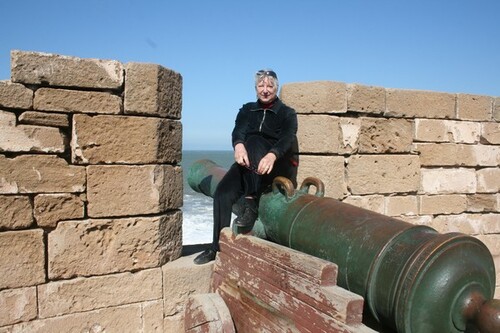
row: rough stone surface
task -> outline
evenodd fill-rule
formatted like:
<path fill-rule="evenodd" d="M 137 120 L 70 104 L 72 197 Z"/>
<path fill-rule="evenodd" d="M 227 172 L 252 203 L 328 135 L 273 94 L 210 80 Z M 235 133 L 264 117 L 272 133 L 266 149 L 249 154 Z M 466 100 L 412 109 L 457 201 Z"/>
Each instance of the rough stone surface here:
<path fill-rule="evenodd" d="M 440 215 L 435 217 L 430 226 L 434 228 L 440 233 L 459 232 L 470 235 L 496 234 L 500 233 L 500 214 L 459 214 L 457 215 Z"/>
<path fill-rule="evenodd" d="M 344 157 L 340 156 L 320 156 L 302 155 L 300 158 L 297 180 L 299 186 L 305 178 L 313 176 L 320 179 L 325 184 L 325 196 L 339 199 L 344 198 L 347 194 L 347 186 L 344 174 Z"/>
<path fill-rule="evenodd" d="M 89 166 L 87 170 L 87 185 L 88 213 L 90 217 L 123 216 L 160 213 L 173 209 L 180 208 L 182 204 L 182 168 L 169 165 L 113 166 Z"/>
<path fill-rule="evenodd" d="M 415 119 L 415 140 L 425 142 L 446 142 L 457 143 L 476 144 L 480 141 L 481 131 L 481 123 L 472 122 L 447 120 L 421 119 Z"/>
<path fill-rule="evenodd" d="M 90 116 L 81 114 L 73 116 L 72 153 L 72 162 L 80 164 L 118 163 L 125 164 L 172 163 L 176 163 L 181 160 L 182 142 L 182 126 L 179 121 L 148 117 L 122 116 Z"/>
<path fill-rule="evenodd" d="M 427 91 L 407 90 L 391 89 L 386 89 L 386 116 L 403 117 L 441 118 L 446 118 L 450 119 L 455 117 L 455 95 L 453 94 Z"/>
<path fill-rule="evenodd" d="M 500 123 L 494 123 L 490 122 L 488 123 L 482 123 L 481 140 L 482 143 L 487 144 L 493 144 L 500 145 Z"/>
<path fill-rule="evenodd" d="M 496 193 L 500 192 L 500 168 L 484 168 L 477 171 L 477 193 Z"/>
<path fill-rule="evenodd" d="M 61 194 L 41 194 L 36 196 L 34 200 L 34 216 L 37 222 L 37 225 L 41 227 L 46 227 L 55 228 L 58 222 L 64 220 L 83 218 L 85 213 L 83 200 L 77 195 L 66 193 Z"/>
<path fill-rule="evenodd" d="M 349 204 L 362 208 L 370 210 L 381 214 L 385 214 L 385 203 L 384 196 L 380 195 L 376 195 L 354 196 L 352 195 L 345 198 L 342 202 Z"/>
<path fill-rule="evenodd" d="M 45 126 L 60 127 L 64 128 L 69 127 L 69 118 L 67 114 L 53 113 L 40 112 L 34 111 L 27 111 L 22 113 L 19 117 L 19 122 L 23 124 Z"/>
<path fill-rule="evenodd" d="M 45 282 L 45 259 L 43 235 L 43 230 L 38 229 L 33 230 L 19 231 L 9 231 L 0 233 L 0 273 L 0 290 L 6 288 L 13 288 L 33 286 Z"/>
<path fill-rule="evenodd" d="M 125 91 L 125 113 L 130 114 L 141 114 L 152 115 L 177 119 L 181 119 L 182 101 L 182 75 L 171 70 L 155 64 L 133 63 L 127 63 L 126 68 Z"/>
<path fill-rule="evenodd" d="M 370 86 L 366 86 L 358 84 L 347 84 L 347 109 L 350 111 L 355 111 L 365 113 L 376 114 L 380 114 L 384 113 L 385 109 L 385 88 L 379 87 Z"/>
<path fill-rule="evenodd" d="M 354 155 L 349 158 L 347 168 L 347 173 L 348 185 L 352 194 L 396 193 L 407 192 L 413 192 L 418 191 L 420 174 L 420 166 L 418 156 L 402 155 L 395 156 L 391 155 Z"/>
<path fill-rule="evenodd" d="M 165 330 L 164 326 L 163 305 L 163 298 L 158 300 L 142 302 L 142 332 L 147 333 L 152 332 L 150 333 L 180 332 L 184 331 L 173 331 Z"/>
<path fill-rule="evenodd" d="M 439 214 L 459 214 L 465 212 L 467 208 L 467 197 L 464 195 L 459 195 L 452 194 L 448 195 L 434 195 L 430 196 L 426 195 L 419 196 L 419 205 L 420 209 L 419 213 L 422 215 Z"/>
<path fill-rule="evenodd" d="M 441 168 L 437 169 L 424 169 L 421 170 L 421 191 L 426 194 L 450 194 L 471 193 L 475 193 L 477 185 L 476 177 L 476 173 L 474 169 L 461 168 L 453 169 L 445 169 Z"/>
<path fill-rule="evenodd" d="M 81 112 L 86 113 L 109 114 L 120 114 L 122 107 L 122 100 L 120 96 L 114 95 L 107 92 L 86 91 L 46 88 L 40 88 L 35 92 L 34 103 L 34 109 L 41 111 L 51 111 L 76 113 Z"/>
<path fill-rule="evenodd" d="M 476 159 L 475 147 L 471 145 L 453 144 L 443 143 L 445 144 L 423 143 L 421 144 L 415 144 L 415 150 L 420 153 L 420 162 L 422 166 L 473 166 L 478 165 L 478 161 Z"/>
<path fill-rule="evenodd" d="M 28 52 L 16 50 L 11 51 L 11 81 L 27 84 L 47 84 L 52 86 L 89 88 L 118 89 L 122 87 L 124 80 L 124 72 L 122 63 L 112 60 L 89 59 L 36 52 Z"/>
<path fill-rule="evenodd" d="M 168 263 L 162 267 L 163 277 L 164 313 L 165 316 L 172 316 L 180 313 L 184 313 L 186 303 L 190 295 L 194 294 L 209 293 L 213 267 L 213 262 L 205 265 L 195 265 L 192 260 L 199 254 L 195 254 L 190 256 L 186 256 L 172 262 Z"/>
<path fill-rule="evenodd" d="M 37 317 L 37 308 L 36 287 L 30 287 L 28 288 L 24 288 L 5 290 L 0 291 L 0 314 L 0 326 L 11 325 L 20 322 L 32 320 Z"/>
<path fill-rule="evenodd" d="M 85 190 L 85 167 L 68 165 L 65 160 L 53 155 L 23 155 L 10 159 L 0 154 L 0 168 L 3 172 L 0 176 L 0 192 L 5 194 L 28 193 L 81 192 Z"/>
<path fill-rule="evenodd" d="M 417 197 L 408 195 L 409 196 L 390 196 L 385 198 L 385 206 L 386 208 L 385 215 L 391 216 L 412 215 L 418 215 L 418 204 Z"/>
<path fill-rule="evenodd" d="M 317 82 L 297 83 L 291 83 L 284 85 L 281 89 L 281 98 L 285 104 L 295 109 L 297 113 L 343 113 L 347 112 L 347 87 L 345 83 L 329 81 L 315 81 Z"/>
<path fill-rule="evenodd" d="M 52 282 L 39 286 L 38 292 L 39 306 L 39 318 L 46 318 L 87 311 L 126 304 L 138 303 L 162 298 L 162 273 L 160 268 L 144 270 L 135 273 L 123 273 L 97 277 L 83 278 L 79 278 Z"/>
<path fill-rule="evenodd" d="M 496 97 L 494 100 L 493 115 L 493 120 L 500 121 L 500 97 Z"/>
<path fill-rule="evenodd" d="M 0 137 L 0 152 L 26 152 L 49 153 L 63 153 L 65 150 L 65 137 L 58 128 L 26 125 L 16 125 L 16 117 L 14 113 L 2 111 L 0 109 L 0 133 L 2 134 Z"/>
<path fill-rule="evenodd" d="M 482 213 L 495 212 L 499 210 L 498 203 L 498 199 L 497 194 L 475 194 L 471 195 L 467 195 L 467 212 Z"/>
<path fill-rule="evenodd" d="M 316 153 L 320 152 L 325 153 L 336 153 L 340 152 L 340 138 L 341 134 L 339 124 L 340 120 L 339 118 L 325 115 L 298 115 L 298 128 L 297 137 L 299 145 L 299 153 Z"/>
<path fill-rule="evenodd" d="M 101 309 L 94 311 L 78 313 L 69 315 L 33 321 L 5 327 L 0 329 L 0 333 L 23 333 L 30 332 L 43 333 L 66 332 L 91 333 L 118 332 L 147 332 L 142 330 L 142 313 L 141 304 L 134 304 L 124 306 Z"/>
<path fill-rule="evenodd" d="M 18 229 L 27 228 L 31 226 L 33 222 L 32 210 L 32 206 L 30 200 L 28 196 L 10 196 L 0 195 L 0 230 L 5 229 Z"/>
<path fill-rule="evenodd" d="M 160 216 L 117 219 L 106 219 L 78 221 L 67 221 L 59 222 L 56 229 L 48 234 L 48 274 L 50 279 L 62 279 L 83 276 L 99 275 L 157 267 L 180 256 L 182 245 L 182 215 L 180 211 L 176 211 Z"/>
<path fill-rule="evenodd" d="M 467 94 L 457 94 L 457 118 L 467 120 L 488 121 L 492 119 L 492 111 L 493 101 L 492 97 Z"/>
<path fill-rule="evenodd" d="M 0 81 L 0 107 L 20 109 L 31 109 L 33 102 L 33 91 L 25 87 L 24 85 L 10 82 L 11 81 Z"/>
<path fill-rule="evenodd" d="M 389 119 L 367 118 L 361 118 L 361 126 L 358 145 L 358 153 L 377 153 L 381 154 L 386 153 L 406 153 L 411 152 L 413 136 L 413 122 L 405 119 Z"/>

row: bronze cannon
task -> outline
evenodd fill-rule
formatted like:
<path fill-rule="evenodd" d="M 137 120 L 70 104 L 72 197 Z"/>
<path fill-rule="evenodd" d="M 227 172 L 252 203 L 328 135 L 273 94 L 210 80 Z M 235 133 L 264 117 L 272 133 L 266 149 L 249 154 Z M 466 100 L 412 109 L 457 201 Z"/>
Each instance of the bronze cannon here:
<path fill-rule="evenodd" d="M 500 333 L 500 300 L 493 299 L 495 288 L 495 269 L 492 256 L 484 244 L 474 237 L 459 233 L 440 234 L 433 228 L 409 223 L 348 204 L 332 198 L 324 197 L 324 185 L 318 178 L 306 178 L 298 190 L 294 189 L 290 180 L 279 176 L 273 181 L 272 190 L 260 198 L 259 217 L 254 228 L 255 235 L 288 247 L 338 264 L 338 285 L 364 297 L 367 309 L 378 322 L 399 332 L 425 333 L 462 332 Z M 188 182 L 193 189 L 208 196 L 212 196 L 218 183 L 225 173 L 224 169 L 209 160 L 194 162 L 188 173 Z M 314 194 L 309 194 L 311 185 L 317 189 Z"/>

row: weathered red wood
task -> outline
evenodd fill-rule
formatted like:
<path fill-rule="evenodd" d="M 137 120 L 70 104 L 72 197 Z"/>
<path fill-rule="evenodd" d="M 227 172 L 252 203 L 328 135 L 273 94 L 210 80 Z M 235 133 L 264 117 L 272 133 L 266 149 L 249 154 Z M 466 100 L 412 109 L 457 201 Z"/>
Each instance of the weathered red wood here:
<path fill-rule="evenodd" d="M 297 275 L 302 275 L 307 278 L 319 281 L 319 285 L 336 285 L 337 273 L 337 265 L 322 259 L 316 258 L 301 252 L 255 237 L 250 237 L 242 235 L 234 235 L 230 228 L 226 228 L 222 230 L 220 238 L 220 244 L 233 244 L 233 247 L 240 248 L 244 248 L 255 256 L 261 258 L 266 261 L 274 263 L 277 267 L 281 267 L 287 270 L 293 271 Z"/>
<path fill-rule="evenodd" d="M 252 252 L 247 245 L 258 239 L 253 237 L 246 237 L 246 242 L 234 242 L 234 237 L 232 237 L 233 242 L 227 242 L 227 238 L 223 237 L 220 245 L 222 250 L 218 255 L 225 256 L 223 260 L 218 260 L 216 263 L 215 271 L 221 271 L 225 275 L 236 280 L 240 278 L 233 275 L 237 272 L 246 271 L 250 273 L 249 279 L 252 283 L 255 277 L 264 280 L 278 289 L 303 302 L 331 316 L 348 324 L 357 324 L 362 322 L 363 298 L 342 288 L 336 286 L 326 287 L 319 285 L 317 280 L 311 279 L 306 279 L 290 270 L 286 270 L 281 267 L 276 266 L 273 262 L 267 262 L 254 255 L 261 253 Z M 323 261 L 322 259 L 314 258 L 319 261 Z M 270 291 L 271 294 L 277 291 Z M 235 267 L 240 268 L 235 271 Z M 294 256 L 293 252 L 290 256 Z"/>
<path fill-rule="evenodd" d="M 225 302 L 219 294 L 212 293 L 210 294 L 199 294 L 190 296 L 186 306 L 184 320 L 185 332 L 194 333 L 235 333 L 236 331 L 232 319 L 231 314 Z"/>
<path fill-rule="evenodd" d="M 235 236 L 230 229 L 223 229 L 220 240 L 220 251 L 215 262 L 212 284 L 213 290 L 220 294 L 229 309 L 238 333 L 255 332 L 295 332 L 308 333 L 325 332 L 355 333 L 374 332 L 362 324 L 363 298 L 335 285 L 337 273 L 337 266 L 324 260 L 251 236 L 239 235 Z"/>

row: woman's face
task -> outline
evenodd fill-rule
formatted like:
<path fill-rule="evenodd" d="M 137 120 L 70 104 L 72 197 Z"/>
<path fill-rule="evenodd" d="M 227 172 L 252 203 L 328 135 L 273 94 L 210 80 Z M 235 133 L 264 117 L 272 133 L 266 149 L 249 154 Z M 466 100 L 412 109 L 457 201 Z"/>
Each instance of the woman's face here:
<path fill-rule="evenodd" d="M 273 80 L 269 79 L 269 77 L 264 77 L 263 79 L 259 81 L 256 87 L 257 95 L 258 99 L 263 103 L 267 103 L 271 102 L 276 98 L 277 92 L 277 86 L 275 85 Z"/>

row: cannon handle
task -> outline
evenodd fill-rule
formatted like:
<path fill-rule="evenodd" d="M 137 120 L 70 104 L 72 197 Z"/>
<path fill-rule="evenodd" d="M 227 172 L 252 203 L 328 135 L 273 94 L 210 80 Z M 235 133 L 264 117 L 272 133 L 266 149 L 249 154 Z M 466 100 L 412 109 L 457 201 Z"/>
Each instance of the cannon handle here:
<path fill-rule="evenodd" d="M 319 178 L 313 177 L 308 177 L 304 179 L 302 183 L 299 191 L 304 193 L 305 194 L 309 193 L 309 189 L 312 184 L 316 187 L 316 192 L 314 195 L 317 197 L 324 197 L 325 190 L 324 189 L 324 184 Z"/>

